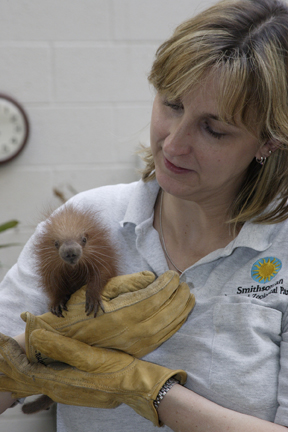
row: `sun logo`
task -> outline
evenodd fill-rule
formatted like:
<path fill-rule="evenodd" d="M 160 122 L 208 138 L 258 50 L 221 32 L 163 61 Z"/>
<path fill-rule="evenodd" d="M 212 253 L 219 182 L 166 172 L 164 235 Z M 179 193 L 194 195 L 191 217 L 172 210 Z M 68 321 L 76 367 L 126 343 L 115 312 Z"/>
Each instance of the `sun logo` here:
<path fill-rule="evenodd" d="M 251 273 L 252 278 L 256 281 L 264 284 L 264 283 L 268 282 L 275 277 L 282 267 L 282 264 L 280 260 L 274 257 L 266 257 L 259 260 L 255 263 L 254 264 L 252 268 Z"/>

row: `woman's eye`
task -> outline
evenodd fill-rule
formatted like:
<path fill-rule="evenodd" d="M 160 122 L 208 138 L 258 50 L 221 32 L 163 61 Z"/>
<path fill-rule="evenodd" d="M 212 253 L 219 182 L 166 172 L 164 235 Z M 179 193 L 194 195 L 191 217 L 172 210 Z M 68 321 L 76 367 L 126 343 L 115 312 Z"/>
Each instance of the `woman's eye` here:
<path fill-rule="evenodd" d="M 170 102 L 166 100 L 164 101 L 164 105 L 170 108 L 175 111 L 179 111 L 183 109 L 184 109 L 184 108 L 183 104 L 179 101 L 180 102 Z"/>
<path fill-rule="evenodd" d="M 214 131 L 208 123 L 205 123 L 205 130 L 212 136 L 217 139 L 220 139 L 222 138 L 227 134 L 223 133 L 222 133 Z"/>

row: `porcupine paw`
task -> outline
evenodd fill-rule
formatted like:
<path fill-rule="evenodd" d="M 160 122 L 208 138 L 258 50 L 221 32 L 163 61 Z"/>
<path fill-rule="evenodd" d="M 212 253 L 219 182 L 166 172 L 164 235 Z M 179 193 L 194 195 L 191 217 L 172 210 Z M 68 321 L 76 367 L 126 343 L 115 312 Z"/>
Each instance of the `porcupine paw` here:
<path fill-rule="evenodd" d="M 52 313 L 58 317 L 64 317 L 62 313 L 63 310 L 66 310 L 67 312 L 67 308 L 66 305 L 62 305 L 58 304 L 59 305 L 53 306 L 51 307 L 50 310 Z"/>
<path fill-rule="evenodd" d="M 66 304 L 68 301 L 70 297 L 71 296 L 66 296 L 65 299 L 58 303 L 55 303 L 51 306 L 50 310 L 52 313 L 58 317 L 64 317 L 62 313 L 63 310 L 68 311 Z"/>
<path fill-rule="evenodd" d="M 96 317 L 100 306 L 100 307 L 104 313 L 105 312 L 101 297 L 100 295 L 96 297 L 92 296 L 91 297 L 87 291 L 86 294 L 86 298 L 85 311 L 87 315 L 91 315 L 89 314 L 93 312 L 94 314 L 94 318 Z"/>

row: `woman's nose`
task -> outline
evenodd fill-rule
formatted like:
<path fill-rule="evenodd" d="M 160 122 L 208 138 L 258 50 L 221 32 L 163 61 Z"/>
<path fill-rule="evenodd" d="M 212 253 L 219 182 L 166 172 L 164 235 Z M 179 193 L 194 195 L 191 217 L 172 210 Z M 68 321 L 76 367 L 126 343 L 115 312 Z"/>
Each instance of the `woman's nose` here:
<path fill-rule="evenodd" d="M 192 134 L 191 130 L 186 127 L 180 124 L 181 125 L 175 125 L 170 129 L 168 134 L 164 141 L 163 148 L 164 151 L 171 156 L 176 156 L 189 154 L 191 150 L 192 138 Z"/>

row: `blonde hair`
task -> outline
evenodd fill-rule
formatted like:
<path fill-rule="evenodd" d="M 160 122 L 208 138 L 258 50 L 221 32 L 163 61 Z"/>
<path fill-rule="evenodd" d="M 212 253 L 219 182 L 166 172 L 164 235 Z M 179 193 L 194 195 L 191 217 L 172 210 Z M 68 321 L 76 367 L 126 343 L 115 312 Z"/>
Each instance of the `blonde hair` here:
<path fill-rule="evenodd" d="M 163 93 L 167 99 L 176 100 L 201 83 L 209 76 L 216 74 L 219 79 L 220 87 L 218 104 L 220 117 L 225 120 L 235 121 L 236 114 L 249 131 L 259 131 L 259 139 L 263 144 L 269 140 L 277 143 L 277 149 L 267 160 L 264 166 L 259 165 L 254 158 L 247 170 L 247 174 L 241 189 L 231 209 L 231 218 L 229 222 L 242 223 L 252 219 L 258 223 L 273 223 L 280 222 L 288 218 L 288 152 L 288 81 L 288 7 L 284 2 L 276 0 L 224 0 L 177 27 L 172 37 L 159 47 L 148 79 L 158 92 Z M 155 166 L 150 148 L 144 150 L 143 156 L 146 166 L 142 173 L 143 180 L 148 181 L 155 178 Z"/>

